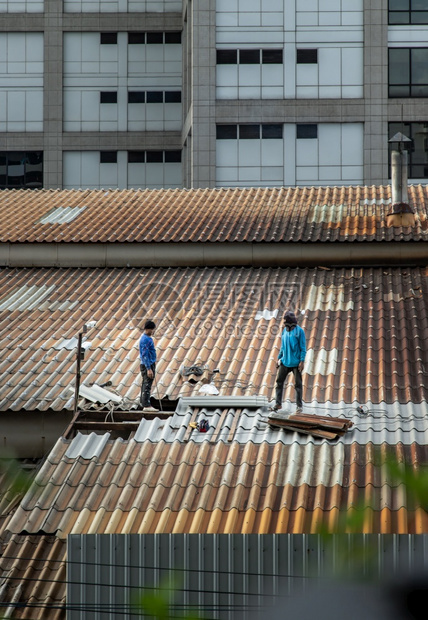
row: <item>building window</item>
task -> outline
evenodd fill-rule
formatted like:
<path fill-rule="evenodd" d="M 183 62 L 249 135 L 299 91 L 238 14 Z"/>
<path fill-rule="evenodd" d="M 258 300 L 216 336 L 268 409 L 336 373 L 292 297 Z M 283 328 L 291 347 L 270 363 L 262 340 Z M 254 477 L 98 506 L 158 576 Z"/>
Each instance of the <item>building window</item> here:
<path fill-rule="evenodd" d="M 176 31 L 172 32 L 165 32 L 165 44 L 181 44 L 181 33 L 180 31 L 174 32 Z"/>
<path fill-rule="evenodd" d="M 428 48 L 389 48 L 389 97 L 428 97 Z"/>
<path fill-rule="evenodd" d="M 161 32 L 147 32 L 146 37 L 147 44 L 163 44 L 163 33 Z"/>
<path fill-rule="evenodd" d="M 0 151 L 0 189 L 24 188 L 31 189 L 43 188 L 43 151 Z"/>
<path fill-rule="evenodd" d="M 100 154 L 100 163 L 117 163 L 117 151 L 101 151 Z"/>
<path fill-rule="evenodd" d="M 179 150 L 172 150 L 170 151 L 165 151 L 165 163 L 180 163 L 181 161 L 181 151 Z"/>
<path fill-rule="evenodd" d="M 217 64 L 237 64 L 238 60 L 238 53 L 237 55 L 238 50 L 234 49 L 222 49 L 216 51 L 216 60 Z"/>
<path fill-rule="evenodd" d="M 181 103 L 181 91 L 167 91 L 164 93 L 165 99 L 165 103 Z"/>
<path fill-rule="evenodd" d="M 239 126 L 239 139 L 260 139 L 260 125 L 256 124 L 243 124 Z"/>
<path fill-rule="evenodd" d="M 283 64 L 283 49 L 262 49 L 262 64 Z"/>
<path fill-rule="evenodd" d="M 152 150 L 154 151 L 147 151 L 146 154 L 146 159 L 147 163 L 163 163 L 163 151 L 156 151 Z"/>
<path fill-rule="evenodd" d="M 147 94 L 147 103 L 162 103 L 163 101 L 163 92 L 161 91 L 148 91 Z"/>
<path fill-rule="evenodd" d="M 100 43 L 103 44 L 117 44 L 117 32 L 104 32 L 100 33 Z"/>
<path fill-rule="evenodd" d="M 128 151 L 128 163 L 180 163 L 182 156 L 180 150 L 170 150 L 166 151 Z"/>
<path fill-rule="evenodd" d="M 262 139 L 282 139 L 283 135 L 283 124 L 262 124 L 261 129 L 262 127 Z"/>
<path fill-rule="evenodd" d="M 297 64 L 316 64 L 318 61 L 317 49 L 297 49 L 296 60 Z"/>
<path fill-rule="evenodd" d="M 296 124 L 296 139 L 317 139 L 318 135 L 318 128 L 317 124 Z"/>
<path fill-rule="evenodd" d="M 260 64 L 260 49 L 239 49 L 239 64 Z"/>
<path fill-rule="evenodd" d="M 143 91 L 129 91 L 128 94 L 128 103 L 145 103 L 145 92 Z"/>
<path fill-rule="evenodd" d="M 216 61 L 218 65 L 225 64 L 238 64 L 238 50 L 239 52 L 239 64 L 260 64 L 261 61 L 264 64 L 283 64 L 283 49 L 239 49 L 220 49 L 216 51 Z"/>
<path fill-rule="evenodd" d="M 397 132 L 401 132 L 413 141 L 407 145 L 408 155 L 408 177 L 414 179 L 428 179 L 428 121 L 425 122 L 417 122 L 403 123 L 399 122 L 389 123 L 389 138 L 393 137 Z M 394 146 L 390 144 L 390 153 Z"/>
<path fill-rule="evenodd" d="M 145 32 L 129 32 L 128 35 L 128 44 L 132 45 L 139 44 L 145 44 L 146 39 L 145 36 Z"/>
<path fill-rule="evenodd" d="M 128 151 L 128 163 L 144 163 L 145 161 L 145 151 Z"/>
<path fill-rule="evenodd" d="M 228 139 L 232 139 L 236 140 L 238 137 L 238 127 L 239 129 L 239 139 L 265 139 L 282 139 L 283 135 L 283 124 L 241 124 L 239 125 L 216 125 L 216 138 L 219 140 Z"/>
<path fill-rule="evenodd" d="M 103 104 L 113 104 L 117 103 L 117 92 L 115 91 L 104 91 L 100 92 L 100 103 Z"/>
<path fill-rule="evenodd" d="M 428 9 L 426 0 L 389 0 L 389 25 L 414 24 L 428 24 Z"/>
<path fill-rule="evenodd" d="M 218 140 L 237 139 L 237 125 L 229 125 L 216 125 L 216 137 Z"/>

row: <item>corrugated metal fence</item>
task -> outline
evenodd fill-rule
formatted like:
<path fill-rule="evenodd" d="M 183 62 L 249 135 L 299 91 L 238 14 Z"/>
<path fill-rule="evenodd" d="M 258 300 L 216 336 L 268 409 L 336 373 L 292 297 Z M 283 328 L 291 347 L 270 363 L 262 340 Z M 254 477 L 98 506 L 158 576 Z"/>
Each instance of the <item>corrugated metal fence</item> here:
<path fill-rule="evenodd" d="M 306 598 L 314 586 L 330 587 L 338 578 L 348 577 L 353 583 L 374 582 L 400 577 L 400 583 L 416 572 L 419 576 L 428 570 L 428 535 L 337 535 L 324 537 L 319 535 L 238 535 L 159 534 L 147 535 L 68 535 L 67 574 L 67 618 L 71 620 L 131 619 L 145 617 L 141 610 L 141 599 L 155 594 L 162 599 L 161 588 L 174 583 L 168 606 L 168 617 L 184 617 L 192 609 L 203 618 L 231 619 L 264 617 L 271 612 L 270 619 L 276 617 L 274 607 L 284 608 L 292 598 Z"/>

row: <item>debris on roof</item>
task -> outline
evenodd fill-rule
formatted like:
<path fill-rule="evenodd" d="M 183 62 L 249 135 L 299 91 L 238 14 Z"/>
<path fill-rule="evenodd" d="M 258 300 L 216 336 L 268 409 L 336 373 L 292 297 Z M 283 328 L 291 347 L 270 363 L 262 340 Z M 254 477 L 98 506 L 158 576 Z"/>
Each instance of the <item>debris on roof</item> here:
<path fill-rule="evenodd" d="M 286 417 L 276 414 L 271 414 L 268 418 L 269 425 L 282 428 L 285 430 L 306 434 L 321 438 L 333 440 L 343 436 L 353 425 L 352 421 L 348 419 L 310 414 L 293 414 Z"/>
<path fill-rule="evenodd" d="M 185 380 L 192 384 L 199 382 L 203 383 L 208 383 L 210 379 L 210 373 L 207 367 L 196 365 L 190 366 L 185 366 L 179 371 Z"/>

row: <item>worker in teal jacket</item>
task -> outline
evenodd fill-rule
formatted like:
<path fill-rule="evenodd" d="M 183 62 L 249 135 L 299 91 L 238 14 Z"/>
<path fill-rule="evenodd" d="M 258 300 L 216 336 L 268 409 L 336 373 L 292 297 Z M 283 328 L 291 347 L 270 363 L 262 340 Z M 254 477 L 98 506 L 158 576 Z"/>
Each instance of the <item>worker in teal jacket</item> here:
<path fill-rule="evenodd" d="M 296 413 L 303 413 L 302 388 L 302 374 L 306 353 L 306 340 L 304 330 L 297 323 L 297 319 L 294 313 L 290 312 L 286 312 L 284 319 L 284 329 L 281 339 L 281 346 L 277 362 L 278 371 L 276 382 L 276 391 L 275 398 L 276 402 L 273 408 L 276 412 L 282 408 L 282 400 L 284 383 L 289 373 L 293 372 L 295 380 L 296 402 L 297 408 Z"/>

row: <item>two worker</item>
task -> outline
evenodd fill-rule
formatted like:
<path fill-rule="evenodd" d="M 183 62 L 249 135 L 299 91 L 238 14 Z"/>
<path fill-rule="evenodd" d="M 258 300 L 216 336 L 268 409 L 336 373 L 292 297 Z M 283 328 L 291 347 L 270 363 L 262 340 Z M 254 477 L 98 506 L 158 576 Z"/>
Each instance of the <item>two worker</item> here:
<path fill-rule="evenodd" d="M 295 413 L 302 413 L 303 409 L 302 392 L 302 375 L 306 353 L 306 340 L 304 331 L 297 323 L 297 319 L 294 313 L 288 311 L 284 316 L 284 328 L 281 338 L 281 345 L 277 362 L 278 369 L 275 390 L 275 404 L 272 409 L 278 412 L 282 407 L 282 400 L 284 384 L 289 374 L 293 373 L 295 381 L 296 401 L 297 408 Z M 150 394 L 156 371 L 156 352 L 152 336 L 156 326 L 153 321 L 149 320 L 145 322 L 144 331 L 139 343 L 140 359 L 140 368 L 142 379 L 140 402 L 143 412 L 148 413 L 154 413 L 159 411 L 150 405 Z"/>

